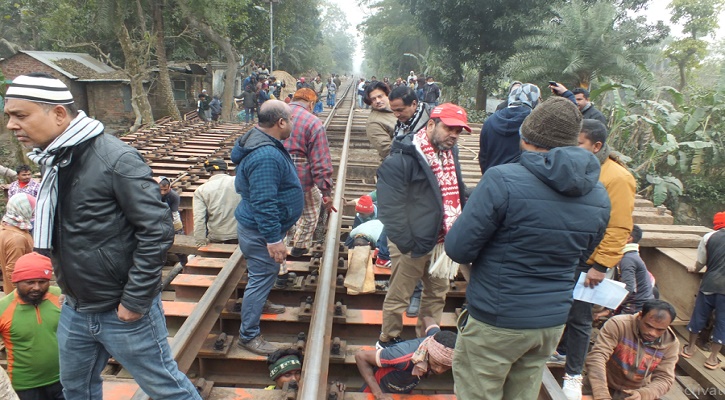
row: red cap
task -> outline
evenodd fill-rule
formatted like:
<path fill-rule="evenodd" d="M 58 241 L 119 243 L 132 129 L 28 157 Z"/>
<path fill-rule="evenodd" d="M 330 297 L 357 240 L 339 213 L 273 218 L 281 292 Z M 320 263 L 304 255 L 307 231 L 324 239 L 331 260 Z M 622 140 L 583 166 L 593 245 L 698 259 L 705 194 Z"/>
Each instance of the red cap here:
<path fill-rule="evenodd" d="M 718 230 L 724 228 L 725 228 L 725 212 L 719 212 L 714 215 L 713 222 L 713 228 L 714 230 Z"/>
<path fill-rule="evenodd" d="M 39 279 L 45 279 L 50 280 L 52 275 L 52 267 L 51 260 L 47 257 L 35 252 L 22 255 L 16 262 L 12 275 L 12 282 L 16 283 L 21 281 Z"/>
<path fill-rule="evenodd" d="M 430 114 L 430 118 L 438 118 L 446 125 L 452 127 L 461 127 L 470 133 L 472 129 L 468 126 L 467 115 L 466 111 L 462 108 L 452 103 L 444 103 L 434 108 Z"/>
<path fill-rule="evenodd" d="M 305 77 L 300 77 L 300 82 L 305 82 Z"/>
<path fill-rule="evenodd" d="M 364 195 L 359 198 L 356 207 L 356 212 L 363 214 L 373 214 L 375 210 L 374 207 L 373 201 L 370 195 Z"/>

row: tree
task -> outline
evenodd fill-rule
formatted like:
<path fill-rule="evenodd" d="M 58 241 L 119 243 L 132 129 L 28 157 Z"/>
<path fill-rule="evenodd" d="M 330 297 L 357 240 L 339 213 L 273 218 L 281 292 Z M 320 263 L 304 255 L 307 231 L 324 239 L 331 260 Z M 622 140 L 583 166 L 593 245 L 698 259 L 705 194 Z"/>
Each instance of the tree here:
<path fill-rule="evenodd" d="M 424 72 L 424 56 L 429 48 L 428 41 L 415 24 L 411 23 L 412 19 L 409 10 L 402 5 L 399 0 L 378 0 L 364 3 L 374 12 L 360 25 L 365 35 L 364 47 L 366 64 L 366 69 L 371 75 L 390 76 L 394 77 L 401 76 L 405 78 L 410 70 Z"/>
<path fill-rule="evenodd" d="M 476 108 L 485 109 L 486 99 L 490 90 L 496 87 L 501 65 L 514 51 L 513 43 L 518 39 L 532 34 L 539 21 L 545 19 L 550 5 L 558 3 L 562 0 L 521 0 L 517 1 L 497 0 L 445 0 L 439 1 L 417 0 L 399 0 L 414 16 L 419 30 L 424 34 L 436 51 L 441 53 L 448 62 L 447 69 L 453 72 L 450 79 L 460 81 L 464 64 L 469 63 L 479 71 L 477 85 Z"/>
<path fill-rule="evenodd" d="M 672 10 L 671 23 L 683 23 L 683 32 L 687 37 L 674 41 L 666 50 L 665 55 L 675 62 L 679 70 L 680 79 L 679 90 L 683 90 L 687 82 L 687 72 L 698 67 L 707 54 L 707 42 L 701 39 L 714 34 L 718 27 L 718 17 L 725 4 L 725 0 L 672 0 L 668 7 Z"/>
<path fill-rule="evenodd" d="M 155 53 L 159 68 L 159 81 L 160 93 L 163 99 L 162 104 L 165 109 L 162 111 L 162 115 L 167 115 L 176 120 L 181 120 L 181 115 L 174 99 L 170 76 L 168 68 L 168 62 L 165 44 L 164 20 L 163 9 L 166 4 L 166 0 L 152 0 L 153 14 L 153 21 L 155 44 Z"/>
<path fill-rule="evenodd" d="M 649 45 L 659 39 L 663 33 L 658 31 L 653 38 L 646 34 L 644 25 L 637 25 L 637 20 L 629 20 L 623 25 L 620 11 L 613 4 L 606 2 L 599 2 L 588 4 L 581 0 L 573 0 L 552 9 L 556 17 L 540 26 L 535 34 L 516 41 L 516 52 L 504 65 L 503 69 L 507 75 L 519 80 L 539 83 L 554 80 L 589 89 L 592 81 L 602 77 L 608 77 L 623 80 L 638 81 L 647 79 L 642 66 L 647 57 L 653 50 Z"/>

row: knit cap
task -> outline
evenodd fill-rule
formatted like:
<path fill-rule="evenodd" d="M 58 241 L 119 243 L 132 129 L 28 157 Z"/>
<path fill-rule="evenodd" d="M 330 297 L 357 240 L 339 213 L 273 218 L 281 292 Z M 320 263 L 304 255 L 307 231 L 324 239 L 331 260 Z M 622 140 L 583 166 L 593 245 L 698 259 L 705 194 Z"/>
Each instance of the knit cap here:
<path fill-rule="evenodd" d="M 356 207 L 356 212 L 363 214 L 370 214 L 374 213 L 374 205 L 372 199 L 370 195 L 364 195 L 359 198 Z"/>
<path fill-rule="evenodd" d="M 293 100 L 301 100 L 309 102 L 314 102 L 317 100 L 317 96 L 315 92 L 311 89 L 307 88 L 303 88 L 298 90 L 294 93 Z"/>
<path fill-rule="evenodd" d="M 578 137 L 581 130 L 583 116 L 573 102 L 563 97 L 552 97 L 535 108 L 524 121 L 520 129 L 520 135 L 525 142 L 545 149 L 578 145 Z"/>

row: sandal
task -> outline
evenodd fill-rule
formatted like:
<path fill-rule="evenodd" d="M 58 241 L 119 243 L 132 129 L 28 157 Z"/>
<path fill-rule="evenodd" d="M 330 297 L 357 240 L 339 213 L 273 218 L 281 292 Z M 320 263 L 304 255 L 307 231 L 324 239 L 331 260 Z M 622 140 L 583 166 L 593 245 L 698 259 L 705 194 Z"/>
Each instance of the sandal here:
<path fill-rule="evenodd" d="M 690 359 L 693 355 L 694 354 L 688 354 L 686 353 L 686 349 L 690 350 L 689 349 L 689 345 L 685 344 L 687 345 L 684 345 L 680 354 L 680 356 L 686 359 Z"/>
<path fill-rule="evenodd" d="M 704 367 L 710 370 L 716 370 L 720 368 L 721 363 L 719 359 L 718 360 L 716 364 L 711 364 L 706 361 L 704 364 Z"/>

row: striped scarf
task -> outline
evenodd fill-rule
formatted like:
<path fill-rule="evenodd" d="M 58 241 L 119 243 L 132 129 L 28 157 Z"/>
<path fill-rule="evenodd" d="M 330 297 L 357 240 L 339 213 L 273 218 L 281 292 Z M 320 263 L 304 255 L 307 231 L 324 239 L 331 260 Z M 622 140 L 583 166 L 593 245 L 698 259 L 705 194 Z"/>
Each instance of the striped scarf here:
<path fill-rule="evenodd" d="M 429 273 L 433 278 L 441 278 L 454 279 L 458 272 L 459 264 L 452 261 L 445 252 L 444 245 L 445 236 L 462 211 L 461 201 L 455 161 L 452 150 L 448 150 L 436 152 L 428 138 L 426 128 L 422 128 L 413 138 L 413 143 L 417 151 L 426 160 L 437 180 L 442 195 L 443 209 L 443 218 L 436 245 L 432 251 Z"/>
<path fill-rule="evenodd" d="M 100 121 L 87 117 L 83 111 L 79 111 L 78 116 L 72 120 L 67 129 L 57 137 L 45 149 L 35 148 L 26 156 L 45 169 L 38 195 L 36 210 L 36 223 L 34 229 L 34 237 L 35 247 L 41 249 L 51 249 L 54 218 L 58 199 L 58 182 L 57 177 L 59 168 L 56 158 L 62 151 L 76 146 L 103 133 L 105 127 Z"/>

